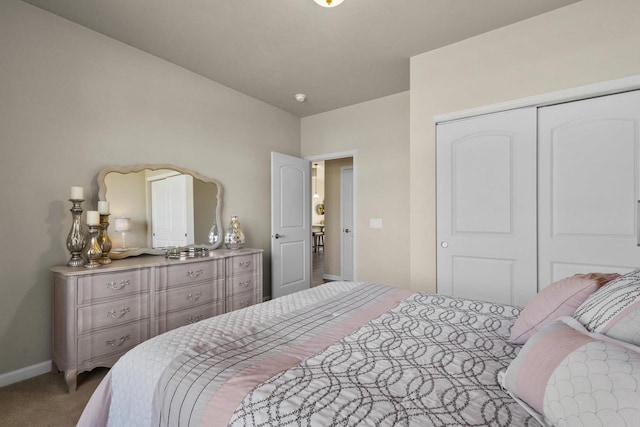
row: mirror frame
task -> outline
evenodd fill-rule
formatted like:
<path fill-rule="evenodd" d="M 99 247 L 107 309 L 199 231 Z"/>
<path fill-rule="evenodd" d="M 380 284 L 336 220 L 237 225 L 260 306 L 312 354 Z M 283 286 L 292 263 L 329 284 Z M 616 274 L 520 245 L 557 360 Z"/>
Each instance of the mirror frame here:
<path fill-rule="evenodd" d="M 110 166 L 101 170 L 97 177 L 98 187 L 98 200 L 102 201 L 106 200 L 107 187 L 105 181 L 106 175 L 110 173 L 118 173 L 123 174 L 140 172 L 146 169 L 155 170 L 165 169 L 174 170 L 182 174 L 186 174 L 204 182 L 212 183 L 217 185 L 215 220 L 218 225 L 219 232 L 221 229 L 221 221 L 220 223 L 223 189 L 222 184 L 216 179 L 204 176 L 195 171 L 190 169 L 169 164 L 141 164 L 128 167 Z M 113 259 L 118 259 L 145 254 L 158 255 L 166 255 L 166 250 L 150 248 L 138 248 L 117 253 L 110 253 L 109 257 Z M 204 247 L 208 249 L 217 249 L 222 243 L 222 234 L 219 240 L 215 245 L 194 245 Z"/>

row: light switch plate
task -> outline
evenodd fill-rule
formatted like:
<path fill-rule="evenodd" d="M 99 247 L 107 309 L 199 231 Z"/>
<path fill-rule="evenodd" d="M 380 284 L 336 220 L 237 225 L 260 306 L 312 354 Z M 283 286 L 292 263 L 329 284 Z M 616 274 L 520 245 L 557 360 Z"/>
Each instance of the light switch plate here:
<path fill-rule="evenodd" d="M 382 219 L 370 219 L 370 228 L 382 228 Z"/>

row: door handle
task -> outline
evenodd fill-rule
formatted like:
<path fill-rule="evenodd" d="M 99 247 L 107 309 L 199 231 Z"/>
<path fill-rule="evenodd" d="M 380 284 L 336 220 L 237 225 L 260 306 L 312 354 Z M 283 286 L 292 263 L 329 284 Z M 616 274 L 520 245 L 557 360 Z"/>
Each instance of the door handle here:
<path fill-rule="evenodd" d="M 441 245 L 442 248 L 447 248 L 449 246 L 448 242 L 444 241 L 442 241 L 440 245 Z"/>
<path fill-rule="evenodd" d="M 351 230 L 347 228 L 348 229 L 344 229 L 345 234 L 346 233 L 350 233 L 351 231 Z"/>
<path fill-rule="evenodd" d="M 277 233 L 274 236 L 275 239 L 277 239 L 285 237 L 285 235 L 281 235 Z"/>

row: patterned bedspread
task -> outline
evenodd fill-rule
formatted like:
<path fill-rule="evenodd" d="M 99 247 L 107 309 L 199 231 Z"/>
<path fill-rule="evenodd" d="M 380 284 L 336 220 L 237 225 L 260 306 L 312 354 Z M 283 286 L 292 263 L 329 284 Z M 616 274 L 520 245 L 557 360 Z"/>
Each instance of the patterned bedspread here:
<path fill-rule="evenodd" d="M 154 402 L 152 426 L 169 426 L 232 425 L 236 426 L 335 425 L 419 426 L 528 426 L 539 425 L 499 385 L 497 377 L 516 355 L 519 348 L 506 342 L 510 328 L 519 313 L 519 308 L 428 294 L 413 294 L 380 285 L 360 284 L 347 293 L 342 293 L 229 334 L 215 336 L 191 346 L 171 360 L 157 383 Z"/>

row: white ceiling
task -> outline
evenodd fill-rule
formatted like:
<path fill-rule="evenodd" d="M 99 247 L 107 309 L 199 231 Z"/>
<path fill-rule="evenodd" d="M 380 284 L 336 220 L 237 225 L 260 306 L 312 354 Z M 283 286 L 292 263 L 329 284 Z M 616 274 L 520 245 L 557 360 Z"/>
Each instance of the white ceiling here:
<path fill-rule="evenodd" d="M 307 0 L 23 0 L 43 9 L 154 55 L 301 117 L 377 98 L 409 89 L 409 57 L 446 45 L 573 3 L 578 0 L 346 0 L 336 8 L 323 8 Z M 295 93 L 306 93 L 307 101 L 299 104 L 294 98 Z"/>

